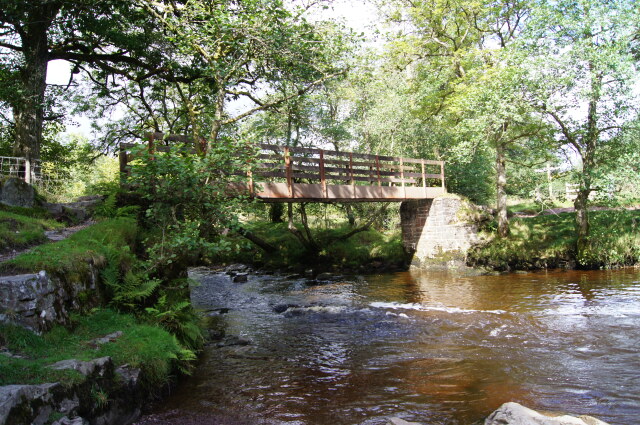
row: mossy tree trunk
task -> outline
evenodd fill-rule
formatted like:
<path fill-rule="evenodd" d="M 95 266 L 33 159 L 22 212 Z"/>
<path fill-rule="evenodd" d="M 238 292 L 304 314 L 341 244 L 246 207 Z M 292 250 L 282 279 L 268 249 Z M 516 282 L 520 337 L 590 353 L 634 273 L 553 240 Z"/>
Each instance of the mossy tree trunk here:
<path fill-rule="evenodd" d="M 506 237 L 509 233 L 509 227 L 507 211 L 507 201 L 506 186 L 507 182 L 506 171 L 506 153 L 505 144 L 499 142 L 496 146 L 496 185 L 497 191 L 496 195 L 497 205 L 498 235 L 501 237 Z"/>

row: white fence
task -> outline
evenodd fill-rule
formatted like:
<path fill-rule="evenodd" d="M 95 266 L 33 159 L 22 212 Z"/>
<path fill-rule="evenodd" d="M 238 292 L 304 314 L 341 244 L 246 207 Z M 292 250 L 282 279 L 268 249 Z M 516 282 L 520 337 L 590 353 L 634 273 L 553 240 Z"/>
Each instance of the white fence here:
<path fill-rule="evenodd" d="M 0 156 L 0 176 L 17 177 L 31 183 L 41 181 L 43 178 L 40 161 L 37 161 L 30 163 L 24 158 L 20 157 L 10 157 Z"/>

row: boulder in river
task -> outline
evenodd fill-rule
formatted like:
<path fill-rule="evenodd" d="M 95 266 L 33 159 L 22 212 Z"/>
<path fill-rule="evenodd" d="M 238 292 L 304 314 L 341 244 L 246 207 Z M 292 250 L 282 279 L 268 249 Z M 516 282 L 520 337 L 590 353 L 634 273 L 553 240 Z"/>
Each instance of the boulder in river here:
<path fill-rule="evenodd" d="M 502 405 L 485 420 L 484 425 L 608 425 L 608 424 L 590 416 L 581 416 L 577 417 L 564 414 L 546 413 L 544 414 L 528 408 L 514 402 L 509 402 Z"/>
<path fill-rule="evenodd" d="M 243 264 L 232 264 L 228 266 L 227 266 L 225 270 L 226 274 L 234 275 L 241 272 L 245 272 L 248 270 L 248 266 L 247 266 Z"/>
<path fill-rule="evenodd" d="M 317 275 L 316 278 L 317 281 L 329 281 L 338 280 L 343 276 L 341 276 L 326 272 L 324 272 Z"/>
<path fill-rule="evenodd" d="M 233 277 L 233 282 L 238 283 L 244 283 L 248 281 L 248 274 L 246 273 L 238 273 L 234 276 Z"/>

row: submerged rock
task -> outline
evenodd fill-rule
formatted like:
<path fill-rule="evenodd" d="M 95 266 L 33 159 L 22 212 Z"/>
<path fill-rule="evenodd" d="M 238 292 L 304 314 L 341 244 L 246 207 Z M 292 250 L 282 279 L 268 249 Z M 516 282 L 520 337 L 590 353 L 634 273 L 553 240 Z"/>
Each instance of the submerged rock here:
<path fill-rule="evenodd" d="M 251 340 L 244 339 L 240 337 L 231 335 L 231 336 L 224 337 L 222 341 L 218 342 L 215 346 L 219 348 L 225 347 L 240 346 L 247 346 L 252 344 Z"/>
<path fill-rule="evenodd" d="M 564 414 L 556 414 L 552 413 L 544 414 L 528 408 L 514 402 L 509 402 L 502 405 L 485 420 L 484 425 L 608 425 L 608 424 L 590 416 L 582 416 L 576 417 Z"/>
<path fill-rule="evenodd" d="M 333 274 L 333 273 L 324 272 L 317 275 L 316 278 L 317 281 L 331 281 L 338 280 L 343 276 Z"/>
<path fill-rule="evenodd" d="M 390 425 L 421 425 L 420 423 L 416 422 L 409 422 L 400 418 L 394 417 L 387 419 L 387 424 Z"/>
<path fill-rule="evenodd" d="M 284 312 L 291 308 L 296 308 L 300 307 L 299 305 L 295 304 L 280 304 L 275 306 L 274 305 L 273 310 L 274 312 L 279 314 Z"/>
<path fill-rule="evenodd" d="M 248 274 L 246 273 L 238 273 L 234 276 L 233 277 L 233 282 L 236 283 L 246 283 L 248 280 Z"/>

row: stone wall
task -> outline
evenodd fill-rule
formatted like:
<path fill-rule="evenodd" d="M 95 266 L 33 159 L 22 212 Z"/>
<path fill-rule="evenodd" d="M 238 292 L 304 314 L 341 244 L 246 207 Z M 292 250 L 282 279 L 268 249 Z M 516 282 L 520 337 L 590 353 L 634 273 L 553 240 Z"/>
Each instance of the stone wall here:
<path fill-rule="evenodd" d="M 400 209 L 403 244 L 406 254 L 412 257 L 412 265 L 416 267 L 428 267 L 432 266 L 447 267 L 455 267 L 464 266 L 466 251 L 473 245 L 479 242 L 478 229 L 475 220 L 475 206 L 453 194 L 432 199 L 404 201 Z"/>
<path fill-rule="evenodd" d="M 39 425 L 119 425 L 130 424 L 140 416 L 141 408 L 150 397 L 148 389 L 143 385 L 144 378 L 142 370 L 125 365 L 115 368 L 111 357 L 104 357 L 86 361 L 81 361 L 73 359 L 61 361 L 49 367 L 56 369 L 73 369 L 85 376 L 83 381 L 69 386 L 58 383 L 49 383 L 37 385 L 16 385 L 0 386 L 0 424 L 9 425 L 22 425 L 26 424 Z M 95 394 L 108 394 L 107 403 L 97 403 Z M 61 418 L 53 422 L 52 418 Z"/>
<path fill-rule="evenodd" d="M 101 300 L 98 284 L 99 271 L 91 264 L 84 276 L 76 276 L 77 281 L 73 282 L 49 275 L 44 271 L 34 274 L 26 274 L 0 277 L 0 322 L 10 322 L 18 324 L 39 333 L 48 330 L 55 324 L 68 324 L 70 311 L 80 311 L 89 309 L 99 304 Z"/>

